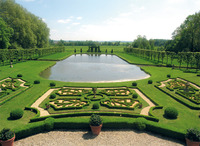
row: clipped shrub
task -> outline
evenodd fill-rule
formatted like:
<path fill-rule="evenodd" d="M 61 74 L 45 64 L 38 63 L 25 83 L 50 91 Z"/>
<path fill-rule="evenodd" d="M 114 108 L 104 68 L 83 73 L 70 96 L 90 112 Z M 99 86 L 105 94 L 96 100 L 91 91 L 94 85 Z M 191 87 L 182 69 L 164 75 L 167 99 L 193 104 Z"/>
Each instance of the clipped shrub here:
<path fill-rule="evenodd" d="M 96 114 L 92 114 L 90 118 L 89 124 L 92 126 L 100 126 L 103 122 L 100 116 Z"/>
<path fill-rule="evenodd" d="M 166 67 L 172 67 L 172 65 L 170 64 L 166 64 Z"/>
<path fill-rule="evenodd" d="M 17 77 L 22 77 L 23 75 L 22 74 L 18 74 Z"/>
<path fill-rule="evenodd" d="M 132 85 L 133 86 L 137 86 L 137 82 L 133 82 Z"/>
<path fill-rule="evenodd" d="M 51 94 L 49 98 L 52 99 L 56 98 L 56 94 Z"/>
<path fill-rule="evenodd" d="M 45 119 L 44 123 L 44 127 L 46 131 L 50 131 L 54 129 L 54 123 L 55 119 L 51 117 L 50 117 L 46 119 Z"/>
<path fill-rule="evenodd" d="M 178 112 L 176 108 L 172 107 L 167 107 L 164 112 L 164 116 L 167 118 L 172 119 L 176 119 L 178 115 Z"/>
<path fill-rule="evenodd" d="M 22 117 L 24 113 L 24 111 L 22 109 L 18 108 L 13 110 L 10 112 L 10 118 L 14 120 L 22 118 Z"/>
<path fill-rule="evenodd" d="M 56 83 L 52 82 L 50 83 L 50 87 L 52 87 L 56 86 Z"/>
<path fill-rule="evenodd" d="M 166 76 L 169 78 L 172 76 L 169 74 Z"/>
<path fill-rule="evenodd" d="M 141 118 L 136 118 L 135 122 L 133 123 L 133 127 L 136 129 L 141 131 L 145 129 L 146 127 L 146 119 L 139 117 Z"/>
<path fill-rule="evenodd" d="M 198 73 L 197 76 L 200 77 L 200 73 Z"/>
<path fill-rule="evenodd" d="M 148 80 L 148 84 L 152 84 L 154 82 L 152 80 Z"/>
<path fill-rule="evenodd" d="M 134 93 L 132 96 L 132 98 L 137 98 L 138 96 L 138 94 Z"/>
<path fill-rule="evenodd" d="M 40 84 L 40 81 L 38 80 L 36 80 L 35 79 L 34 84 Z"/>
<path fill-rule="evenodd" d="M 99 103 L 94 103 L 92 109 L 99 109 Z"/>

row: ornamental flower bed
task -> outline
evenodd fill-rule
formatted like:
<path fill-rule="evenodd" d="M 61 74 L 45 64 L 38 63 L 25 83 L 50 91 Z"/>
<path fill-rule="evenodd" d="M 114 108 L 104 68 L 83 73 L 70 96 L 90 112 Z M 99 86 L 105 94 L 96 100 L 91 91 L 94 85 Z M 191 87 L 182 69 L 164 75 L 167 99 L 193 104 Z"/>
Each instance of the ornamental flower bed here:
<path fill-rule="evenodd" d="M 126 89 L 120 88 L 122 89 L 106 89 L 101 91 L 101 93 L 105 94 L 109 96 L 127 96 L 132 94 L 130 90 L 128 88 Z"/>

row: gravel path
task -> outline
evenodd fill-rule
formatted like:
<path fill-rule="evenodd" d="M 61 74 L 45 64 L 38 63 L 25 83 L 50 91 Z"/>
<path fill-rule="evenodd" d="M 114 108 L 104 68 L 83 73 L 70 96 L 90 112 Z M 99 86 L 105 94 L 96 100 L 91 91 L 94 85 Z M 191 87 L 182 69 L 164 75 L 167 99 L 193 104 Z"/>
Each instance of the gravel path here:
<path fill-rule="evenodd" d="M 150 101 L 146 96 L 137 89 L 133 89 L 138 95 L 146 101 L 149 105 L 148 107 L 143 108 L 140 114 L 143 115 L 149 115 L 149 111 L 151 107 L 155 106 L 155 104 Z"/>
<path fill-rule="evenodd" d="M 137 146 L 141 146 L 145 145 L 152 146 L 181 146 L 185 145 L 185 144 L 178 141 L 174 141 L 174 140 L 149 133 L 137 133 L 133 131 L 129 130 L 130 131 L 125 131 L 119 130 L 121 131 L 102 131 L 99 136 L 93 136 L 91 132 L 85 131 L 54 131 L 46 133 L 44 133 L 36 135 L 17 141 L 13 144 L 16 146 L 130 146 L 128 145 Z"/>

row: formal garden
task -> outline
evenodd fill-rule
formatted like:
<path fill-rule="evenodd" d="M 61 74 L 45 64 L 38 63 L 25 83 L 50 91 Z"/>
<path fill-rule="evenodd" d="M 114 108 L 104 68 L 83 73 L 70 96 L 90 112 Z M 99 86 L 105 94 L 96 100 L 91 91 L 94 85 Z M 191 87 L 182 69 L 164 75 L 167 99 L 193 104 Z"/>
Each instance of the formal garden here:
<path fill-rule="evenodd" d="M 143 64 L 139 67 L 151 76 L 149 78 L 133 81 L 100 83 L 70 82 L 54 81 L 43 78 L 39 75 L 42 71 L 54 65 L 57 62 L 54 60 L 61 60 L 68 57 L 74 53 L 74 49 L 78 50 L 82 49 L 82 53 L 87 53 L 88 47 L 65 47 L 66 51 L 40 57 L 36 60 L 26 60 L 18 62 L 13 61 L 13 68 L 9 64 L 0 66 L 0 112 L 1 122 L 0 129 L 9 128 L 15 132 L 16 139 L 20 139 L 26 137 L 39 133 L 56 129 L 90 129 L 89 123 L 91 114 L 100 115 L 103 122 L 102 129 L 128 129 L 148 131 L 183 141 L 185 141 L 185 136 L 187 129 L 194 128 L 199 129 L 200 111 L 200 78 L 196 69 L 189 69 L 184 72 L 185 68 L 171 67 L 161 66 L 153 61 L 128 53 L 123 52 L 123 48 L 117 47 L 113 48 L 105 47 L 100 48 L 103 55 L 106 49 L 109 54 L 116 55 L 131 64 Z M 77 54 L 81 52 L 76 51 Z"/>

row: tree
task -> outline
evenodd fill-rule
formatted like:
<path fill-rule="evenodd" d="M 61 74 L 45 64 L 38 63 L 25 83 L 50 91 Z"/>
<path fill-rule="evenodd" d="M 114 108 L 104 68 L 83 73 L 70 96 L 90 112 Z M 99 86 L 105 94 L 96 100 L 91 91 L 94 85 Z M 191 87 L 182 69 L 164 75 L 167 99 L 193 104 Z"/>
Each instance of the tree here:
<path fill-rule="evenodd" d="M 165 51 L 162 51 L 161 53 L 161 57 L 162 63 L 163 65 L 163 61 L 165 57 L 165 53 L 166 55 Z"/>
<path fill-rule="evenodd" d="M 13 34 L 13 29 L 8 26 L 7 25 L 3 19 L 1 17 L 0 19 L 0 48 L 3 49 L 7 49 L 10 45 L 10 39 Z"/>
<path fill-rule="evenodd" d="M 194 54 L 196 67 L 196 72 L 200 67 L 200 52 Z"/>
<path fill-rule="evenodd" d="M 171 51 L 169 55 L 171 60 L 171 66 L 175 57 L 176 53 L 172 52 Z"/>
<path fill-rule="evenodd" d="M 179 52 L 178 55 L 178 56 L 177 60 L 179 64 L 179 68 L 180 68 L 183 61 L 184 55 L 184 53 L 183 52 Z"/>
<path fill-rule="evenodd" d="M 188 66 L 192 58 L 192 53 L 191 52 L 187 52 L 185 53 L 184 54 L 184 61 L 185 61 L 187 65 L 187 70 L 188 68 Z"/>

